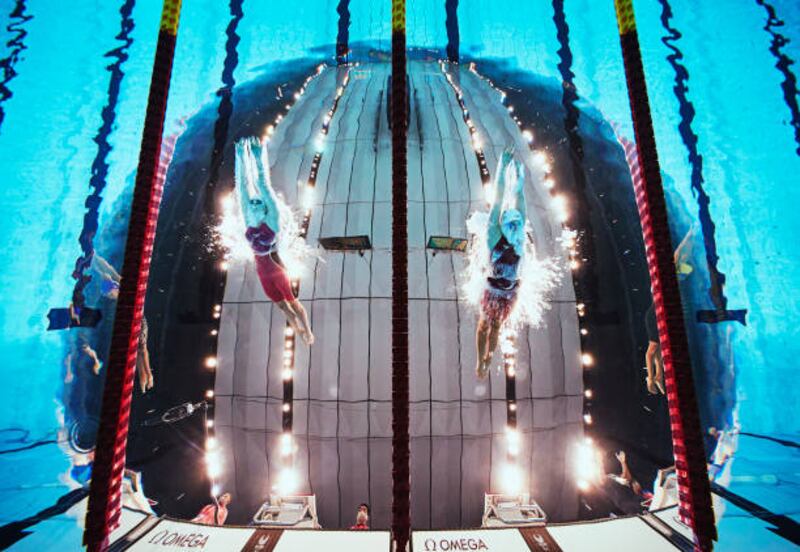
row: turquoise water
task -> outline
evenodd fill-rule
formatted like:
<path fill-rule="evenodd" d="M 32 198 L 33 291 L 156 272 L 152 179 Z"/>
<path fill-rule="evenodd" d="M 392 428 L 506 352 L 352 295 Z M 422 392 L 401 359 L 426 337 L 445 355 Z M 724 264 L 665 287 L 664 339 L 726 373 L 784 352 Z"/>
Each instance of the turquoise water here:
<path fill-rule="evenodd" d="M 0 272 L 0 358 L 6 360 L 0 368 L 0 429 L 21 428 L 30 433 L 23 444 L 57 438 L 63 382 L 64 335 L 45 331 L 47 310 L 68 305 L 74 283 L 70 275 L 80 252 L 79 239 L 94 162 L 107 165 L 100 209 L 100 229 L 109 226 L 117 200 L 133 183 L 161 5 L 153 0 L 70 3 L 1 0 L 0 5 L 0 55 L 17 74 L 6 71 L 0 128 L 0 243 L 7 256 Z M 713 404 L 713 392 L 703 396 L 702 410 L 715 420 L 732 418 L 734 407 L 743 430 L 757 434 L 795 436 L 800 432 L 795 360 L 800 352 L 800 304 L 795 298 L 800 282 L 800 216 L 798 132 L 782 83 L 786 80 L 771 52 L 766 10 L 755 1 L 699 2 L 672 0 L 669 26 L 682 34 L 672 42 L 688 75 L 686 99 L 696 110 L 691 126 L 702 161 L 703 188 L 710 199 L 708 209 L 729 309 L 747 309 L 746 326 L 731 321 L 711 328 L 694 323 L 691 310 L 711 309 L 704 246 L 698 242 L 694 256 L 697 269 L 684 289 L 689 329 L 701 358 L 694 357 L 696 378 L 713 386 L 719 360 L 735 374 L 735 403 Z M 553 3 L 504 0 L 462 1 L 460 11 L 461 53 L 471 59 L 502 62 L 560 87 L 563 78 Z M 681 104 L 674 91 L 676 77 L 663 20 L 664 2 L 637 0 L 635 6 L 660 158 L 676 232 L 700 223 L 698 200 L 691 186 L 693 165 L 681 129 Z M 245 2 L 237 31 L 241 39 L 233 80 L 241 84 L 268 73 L 281 61 L 308 58 L 331 61 L 337 24 L 336 1 Z M 629 138 L 633 137 L 613 1 L 568 0 L 564 6 L 578 107 L 600 114 Z M 229 8 L 225 2 L 184 1 L 164 135 L 179 133 L 182 121 L 215 103 L 222 79 Z M 70 459 L 55 445 L 47 444 L 26 452 L 0 456 L 0 524 L 33 514 L 50 505 L 69 489 L 58 477 L 69 469 Z M 351 1 L 350 40 L 383 50 L 390 46 L 389 2 Z M 444 1 L 410 1 L 408 45 L 443 50 L 446 42 Z M 772 29 L 790 40 L 779 51 L 790 60 L 800 59 L 800 8 L 795 2 L 774 0 L 771 4 L 785 24 Z M 746 465 L 747 474 L 768 471 L 796 473 L 797 457 L 790 455 L 778 465 Z M 118 91 L 109 91 L 114 61 L 119 62 Z M 103 115 L 115 98 L 110 126 L 102 133 Z M 123 27 L 120 8 L 131 10 Z M 20 446 L 10 437 L 1 449 Z M 745 439 L 739 444 L 744 453 L 750 445 Z M 797 76 L 796 64 L 784 70 Z M 578 131 L 590 131 L 584 119 Z M 98 141 L 110 146 L 105 154 Z"/>

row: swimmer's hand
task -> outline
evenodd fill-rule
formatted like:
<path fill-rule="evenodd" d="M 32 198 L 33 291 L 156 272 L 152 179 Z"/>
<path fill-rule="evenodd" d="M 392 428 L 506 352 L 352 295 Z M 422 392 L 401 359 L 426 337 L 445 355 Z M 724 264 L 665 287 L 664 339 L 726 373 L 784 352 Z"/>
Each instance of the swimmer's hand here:
<path fill-rule="evenodd" d="M 523 162 L 519 160 L 515 160 L 514 164 L 517 177 L 517 185 L 520 189 L 524 187 L 525 179 L 525 166 Z"/>
<path fill-rule="evenodd" d="M 73 324 L 73 325 L 78 326 L 80 325 L 80 316 L 78 311 L 79 310 L 74 307 L 74 304 L 70 303 L 69 308 L 69 312 L 70 318 Z"/>
<path fill-rule="evenodd" d="M 501 167 L 507 167 L 511 163 L 514 154 L 514 150 L 513 146 L 508 146 L 510 147 L 505 148 L 501 155 Z"/>

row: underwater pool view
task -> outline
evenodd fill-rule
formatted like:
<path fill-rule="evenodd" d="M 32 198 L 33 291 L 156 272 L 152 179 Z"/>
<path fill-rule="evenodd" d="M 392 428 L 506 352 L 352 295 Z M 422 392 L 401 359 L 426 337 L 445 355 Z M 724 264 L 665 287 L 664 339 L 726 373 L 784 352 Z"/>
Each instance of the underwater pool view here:
<path fill-rule="evenodd" d="M 391 1 L 183 1 L 156 175 L 163 187 L 137 353 L 122 497 L 126 510 L 210 524 L 248 526 L 287 496 L 314 496 L 306 521 L 327 530 L 361 525 L 360 504 L 368 504 L 368 527 L 388 531 L 392 522 L 392 232 Z M 411 0 L 407 2 L 408 156 L 408 245 L 410 510 L 412 530 L 474 528 L 487 525 L 487 494 L 527 495 L 552 523 L 598 520 L 675 507 L 678 489 L 666 483 L 675 458 L 642 226 L 632 183 L 638 160 L 614 1 Z M 633 1 L 666 204 L 721 550 L 789 550 L 800 544 L 797 510 L 800 436 L 795 385 L 800 316 L 799 218 L 800 120 L 796 61 L 800 55 L 800 4 L 776 0 L 637 0 Z M 136 179 L 162 7 L 156 0 L 57 3 L 52 1 L 0 0 L 0 187 L 0 235 L 7 259 L 0 271 L 3 379 L 0 389 L 0 549 L 80 548 L 118 302 Z"/>

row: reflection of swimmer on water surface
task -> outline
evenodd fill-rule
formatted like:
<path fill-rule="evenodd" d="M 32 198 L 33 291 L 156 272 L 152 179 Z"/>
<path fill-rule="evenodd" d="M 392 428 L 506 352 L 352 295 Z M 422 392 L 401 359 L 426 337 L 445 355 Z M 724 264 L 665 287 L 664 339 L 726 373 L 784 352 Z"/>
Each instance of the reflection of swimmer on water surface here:
<path fill-rule="evenodd" d="M 147 346 L 148 338 L 148 327 L 146 319 L 143 315 L 137 348 L 136 368 L 141 392 L 145 393 L 154 386 L 154 379 L 150 363 L 149 351 Z M 99 254 L 94 254 L 92 262 L 92 268 L 100 277 L 100 293 L 111 301 L 118 300 L 121 277 L 117 271 Z"/>
<path fill-rule="evenodd" d="M 313 344 L 314 340 L 306 311 L 300 302 L 294 295 L 286 269 L 278 255 L 278 241 L 281 230 L 281 221 L 277 198 L 272 187 L 269 166 L 267 148 L 258 138 L 250 137 L 236 143 L 236 186 L 240 208 L 247 228 L 246 237 L 254 254 L 257 272 L 264 292 L 284 313 L 289 323 L 308 345 Z"/>
<path fill-rule="evenodd" d="M 647 375 L 646 377 L 647 389 L 650 394 L 665 394 L 664 377 L 664 369 L 663 358 L 661 354 L 654 303 L 652 302 L 645 315 L 645 324 L 648 341 L 648 346 L 645 354 L 645 358 Z"/>
<path fill-rule="evenodd" d="M 99 254 L 95 253 L 92 259 L 92 269 L 100 276 L 101 280 L 99 285 L 101 294 L 114 301 L 118 300 L 119 290 L 119 285 L 121 281 L 121 277 L 117 271 Z"/>
<path fill-rule="evenodd" d="M 157 503 L 149 499 L 145 496 L 140 473 L 126 467 L 123 472 L 122 487 L 122 495 L 123 505 L 153 515 L 152 506 Z M 69 452 L 72 461 L 72 465 L 69 471 L 69 477 L 83 488 L 88 488 L 91 482 L 95 455 L 95 451 L 91 450 L 85 453 Z"/>
<path fill-rule="evenodd" d="M 692 239 L 696 230 L 696 225 L 693 225 L 687 232 L 682 240 L 675 250 L 673 258 L 679 280 L 685 280 L 693 273 L 694 269 L 692 263 L 692 253 L 694 245 Z"/>
<path fill-rule="evenodd" d="M 66 369 L 64 383 L 71 383 L 75 376 L 74 367 L 85 365 L 84 358 L 91 362 L 91 370 L 94 375 L 99 375 L 101 369 L 103 364 L 99 358 L 97 353 L 90 345 L 85 335 L 79 333 L 75 338 L 71 340 L 70 348 L 64 361 Z"/>
<path fill-rule="evenodd" d="M 660 345 L 654 304 L 652 302 L 645 315 L 645 325 L 648 341 L 648 345 L 645 355 L 647 376 L 646 377 L 647 389 L 650 394 L 665 394 L 664 375 L 664 365 Z M 689 277 L 693 272 L 693 267 L 691 263 L 691 253 L 693 245 L 691 239 L 696 228 L 692 226 L 686 234 L 674 252 L 674 262 L 679 280 L 683 280 Z"/>
<path fill-rule="evenodd" d="M 497 346 L 500 329 L 513 310 L 518 295 L 520 262 L 524 253 L 526 214 L 526 205 L 524 193 L 524 167 L 521 162 L 513 162 L 513 149 L 509 148 L 503 151 L 497 170 L 495 198 L 490 211 L 486 238 L 489 251 L 490 274 L 486 281 L 483 296 L 481 300 L 481 311 L 476 333 L 477 353 L 477 366 L 476 371 L 479 378 L 483 378 L 487 375 L 493 354 Z M 503 209 L 506 189 L 506 171 L 513 164 L 516 177 L 515 196 L 510 207 Z"/>

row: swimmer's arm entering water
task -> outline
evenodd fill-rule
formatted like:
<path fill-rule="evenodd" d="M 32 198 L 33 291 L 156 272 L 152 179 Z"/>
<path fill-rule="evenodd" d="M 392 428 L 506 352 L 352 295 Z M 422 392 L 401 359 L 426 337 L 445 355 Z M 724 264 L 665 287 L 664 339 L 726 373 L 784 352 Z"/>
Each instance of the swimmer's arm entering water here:
<path fill-rule="evenodd" d="M 488 245 L 491 250 L 501 237 L 500 218 L 505 193 L 506 179 L 506 170 L 513 158 L 513 152 L 511 148 L 506 148 L 501 155 L 495 179 L 495 193 L 493 203 L 490 211 L 487 232 Z"/>
<path fill-rule="evenodd" d="M 277 199 L 272 185 L 269 164 L 268 150 L 266 144 L 257 139 L 253 139 L 251 146 L 256 159 L 257 177 L 255 183 L 261 199 L 264 201 L 266 209 L 266 222 L 277 234 L 280 229 L 280 218 Z"/>
<path fill-rule="evenodd" d="M 517 178 L 517 186 L 515 204 L 516 209 L 521 213 L 523 220 L 523 225 L 527 218 L 527 207 L 525 197 L 525 166 L 521 161 L 517 160 L 515 163 Z"/>
<path fill-rule="evenodd" d="M 247 157 L 250 155 L 249 148 L 245 140 L 240 140 L 235 145 L 235 188 L 238 196 L 240 208 L 245 212 L 250 208 L 250 202 L 252 198 L 249 187 L 249 179 Z"/>

